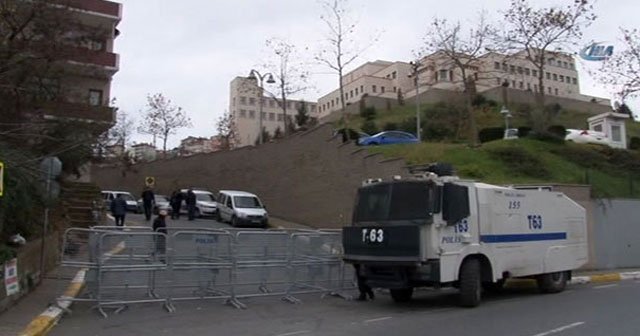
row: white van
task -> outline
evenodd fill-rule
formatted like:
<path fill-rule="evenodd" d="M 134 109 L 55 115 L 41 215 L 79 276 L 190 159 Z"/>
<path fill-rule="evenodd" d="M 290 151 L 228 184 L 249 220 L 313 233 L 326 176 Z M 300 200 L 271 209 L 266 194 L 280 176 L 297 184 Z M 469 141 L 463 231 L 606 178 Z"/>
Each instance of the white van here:
<path fill-rule="evenodd" d="M 256 195 L 246 192 L 241 191 L 221 190 L 219 194 L 217 208 L 218 206 L 218 221 L 223 222 L 228 222 L 234 227 L 242 225 L 245 226 L 259 226 L 265 228 L 268 226 L 268 213 L 260 200 Z"/>
<path fill-rule="evenodd" d="M 216 203 L 216 198 L 213 193 L 205 190 L 199 189 L 192 189 L 192 190 L 196 197 L 195 217 L 199 218 L 205 216 L 215 216 L 217 212 Z M 189 189 L 181 189 L 182 196 L 183 200 L 181 206 L 181 213 L 188 213 L 186 202 L 187 194 Z"/>

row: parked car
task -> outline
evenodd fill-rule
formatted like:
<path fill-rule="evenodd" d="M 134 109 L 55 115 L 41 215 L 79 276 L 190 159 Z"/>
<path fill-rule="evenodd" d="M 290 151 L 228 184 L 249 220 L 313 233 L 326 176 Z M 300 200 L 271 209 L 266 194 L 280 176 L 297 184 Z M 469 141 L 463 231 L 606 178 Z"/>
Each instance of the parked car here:
<path fill-rule="evenodd" d="M 111 203 L 118 195 L 122 195 L 127 204 L 127 211 L 138 213 L 142 213 L 142 207 L 138 205 L 134 197 L 131 193 L 124 191 L 113 191 L 107 190 L 101 192 L 106 208 L 109 209 Z"/>
<path fill-rule="evenodd" d="M 160 195 L 156 194 L 153 196 L 155 196 L 153 208 L 153 213 L 158 214 L 160 210 L 165 210 L 169 214 L 171 214 L 172 210 L 169 198 L 165 195 Z M 140 209 L 143 209 L 143 201 L 141 197 L 137 202 Z"/>
<path fill-rule="evenodd" d="M 401 144 L 410 143 L 418 143 L 419 141 L 413 134 L 401 131 L 384 131 L 374 135 L 361 137 L 358 141 L 358 144 L 363 146 L 374 145 Z"/>
<path fill-rule="evenodd" d="M 576 143 L 585 144 L 589 143 L 610 146 L 611 144 L 610 140 L 604 133 L 596 131 L 588 130 L 567 129 L 565 139 L 567 141 L 571 141 Z"/>
<path fill-rule="evenodd" d="M 215 195 L 211 192 L 206 190 L 201 189 L 191 188 L 196 196 L 196 204 L 195 215 L 196 217 L 211 216 L 217 215 L 217 208 L 216 199 Z M 187 213 L 186 199 L 187 195 L 188 189 L 181 189 L 182 196 L 183 201 L 181 207 L 181 213 Z"/>
<path fill-rule="evenodd" d="M 218 199 L 218 211 L 217 220 L 223 222 L 229 222 L 233 227 L 240 226 L 257 226 L 265 228 L 268 226 L 268 214 L 265 207 L 256 195 L 243 191 L 221 190 Z"/>

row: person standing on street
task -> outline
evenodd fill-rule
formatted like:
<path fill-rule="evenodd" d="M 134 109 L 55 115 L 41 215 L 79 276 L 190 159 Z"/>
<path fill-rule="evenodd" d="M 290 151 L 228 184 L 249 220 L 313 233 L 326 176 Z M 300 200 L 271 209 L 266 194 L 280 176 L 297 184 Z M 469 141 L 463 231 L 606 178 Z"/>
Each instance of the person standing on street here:
<path fill-rule="evenodd" d="M 181 192 L 179 191 L 174 191 L 171 198 L 172 213 L 171 216 L 172 219 L 179 219 L 180 217 L 180 208 L 183 200 L 183 196 Z"/>
<path fill-rule="evenodd" d="M 374 300 L 375 297 L 372 288 L 368 285 L 367 285 L 365 280 L 363 276 L 362 276 L 360 272 L 361 266 L 358 264 L 354 264 L 355 271 L 356 275 L 358 288 L 359 292 L 360 293 L 358 298 L 356 299 L 359 301 L 365 301 L 367 300 L 367 296 L 368 294 L 370 300 Z"/>
<path fill-rule="evenodd" d="M 167 227 L 166 222 L 167 210 L 160 210 L 157 217 L 153 220 L 152 228 L 154 232 L 161 233 L 165 235 L 167 234 Z M 155 241 L 156 247 L 155 252 L 156 256 L 159 256 L 161 261 L 164 262 L 165 258 L 166 251 L 166 247 L 165 236 L 155 235 Z"/>
<path fill-rule="evenodd" d="M 123 226 L 124 224 L 127 208 L 127 204 L 122 195 L 123 194 L 118 194 L 116 199 L 113 200 L 110 205 L 110 210 L 112 214 L 115 219 L 116 226 Z"/>
<path fill-rule="evenodd" d="M 155 200 L 155 197 L 153 192 L 150 187 L 146 187 L 141 196 L 141 197 L 143 201 L 143 206 L 146 220 L 148 221 L 151 220 L 152 214 L 153 204 Z"/>
<path fill-rule="evenodd" d="M 188 219 L 189 221 L 193 221 L 195 217 L 196 201 L 196 196 L 192 189 L 189 189 L 187 193 L 186 199 L 186 203 L 188 210 Z"/>

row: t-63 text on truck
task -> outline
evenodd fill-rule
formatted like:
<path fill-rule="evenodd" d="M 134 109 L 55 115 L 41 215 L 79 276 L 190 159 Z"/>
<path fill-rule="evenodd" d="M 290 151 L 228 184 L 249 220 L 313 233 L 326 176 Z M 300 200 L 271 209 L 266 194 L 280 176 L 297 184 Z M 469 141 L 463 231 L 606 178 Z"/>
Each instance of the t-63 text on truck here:
<path fill-rule="evenodd" d="M 584 208 L 561 193 L 545 190 L 522 190 L 459 179 L 453 176 L 440 176 L 428 171 L 407 179 L 396 176 L 389 181 L 367 180 L 358 191 L 351 226 L 343 228 L 344 261 L 359 265 L 360 278 L 373 287 L 388 288 L 393 299 L 397 302 L 410 300 L 414 287 L 429 286 L 452 286 L 459 289 L 460 305 L 475 306 L 479 304 L 483 290 L 499 289 L 507 278 L 534 278 L 543 293 L 562 292 L 571 276 L 571 271 L 587 263 L 586 217 Z"/>

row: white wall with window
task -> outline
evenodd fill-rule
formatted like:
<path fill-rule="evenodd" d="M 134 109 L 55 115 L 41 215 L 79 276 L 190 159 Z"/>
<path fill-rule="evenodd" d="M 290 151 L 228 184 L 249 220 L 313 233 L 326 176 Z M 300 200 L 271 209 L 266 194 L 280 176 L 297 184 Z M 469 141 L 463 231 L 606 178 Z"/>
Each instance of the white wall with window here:
<path fill-rule="evenodd" d="M 591 130 L 605 133 L 609 139 L 611 144 L 611 147 L 625 149 L 627 148 L 627 138 L 625 121 L 630 118 L 628 115 L 612 112 L 608 112 L 588 118 L 589 128 Z"/>

